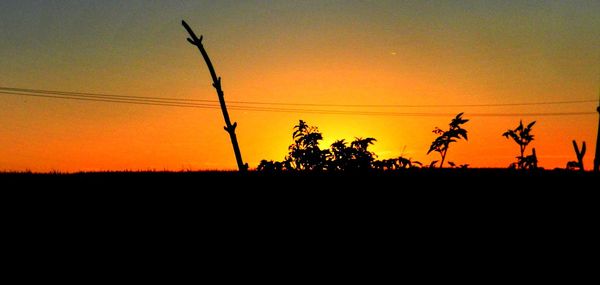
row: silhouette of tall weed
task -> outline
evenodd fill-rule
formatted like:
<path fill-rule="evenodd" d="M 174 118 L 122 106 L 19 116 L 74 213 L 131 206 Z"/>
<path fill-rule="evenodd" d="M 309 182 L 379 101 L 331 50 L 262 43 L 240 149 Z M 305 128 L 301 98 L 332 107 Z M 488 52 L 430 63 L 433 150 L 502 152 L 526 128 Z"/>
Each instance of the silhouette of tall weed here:
<path fill-rule="evenodd" d="M 507 138 L 512 138 L 519 146 L 520 154 L 517 158 L 517 162 L 513 163 L 509 166 L 510 168 L 527 169 L 537 169 L 537 165 L 538 161 L 536 152 L 534 147 L 532 150 L 532 154 L 525 156 L 525 152 L 528 145 L 534 140 L 534 136 L 531 132 L 533 126 L 535 125 L 536 121 L 531 122 L 525 128 L 521 119 L 519 125 L 514 129 L 509 129 L 501 135 Z"/>
<path fill-rule="evenodd" d="M 450 144 L 457 141 L 462 138 L 468 141 L 467 134 L 467 130 L 462 128 L 461 126 L 470 120 L 466 119 L 463 119 L 462 116 L 465 113 L 459 113 L 451 122 L 449 125 L 449 129 L 445 131 L 437 127 L 432 132 L 439 135 L 432 143 L 427 153 L 428 154 L 434 151 L 440 153 L 441 159 L 440 168 L 442 168 L 449 148 Z M 432 167 L 436 164 L 433 161 L 430 167 Z"/>

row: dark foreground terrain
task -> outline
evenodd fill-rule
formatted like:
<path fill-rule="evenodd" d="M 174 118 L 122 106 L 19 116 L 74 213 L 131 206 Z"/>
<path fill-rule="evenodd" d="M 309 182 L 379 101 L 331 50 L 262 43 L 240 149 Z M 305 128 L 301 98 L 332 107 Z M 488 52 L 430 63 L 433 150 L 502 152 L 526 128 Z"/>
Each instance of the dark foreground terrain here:
<path fill-rule="evenodd" d="M 43 174 L 37 173 L 0 173 L 0 186 L 7 190 L 33 186 L 35 191 L 55 187 L 63 189 L 93 190 L 98 188 L 109 191 L 119 189 L 132 191 L 147 190 L 202 191 L 200 192 L 224 191 L 233 192 L 249 190 L 255 193 L 262 190 L 325 191 L 358 190 L 362 191 L 371 190 L 376 192 L 425 190 L 429 191 L 448 190 L 495 190 L 498 186 L 508 191 L 515 190 L 540 190 L 544 188 L 568 190 L 597 190 L 593 186 L 600 182 L 600 173 L 557 170 L 522 171 L 507 169 L 409 169 L 397 171 L 338 173 L 269 173 L 252 171 L 245 173 L 222 171 L 182 172 L 93 172 L 68 174 L 52 173 Z"/>
<path fill-rule="evenodd" d="M 360 173 L 267 173 L 250 171 L 246 173 L 220 171 L 214 172 L 107 172 L 64 174 L 0 173 L 0 188 L 3 195 L 16 195 L 28 203 L 39 203 L 44 206 L 62 205 L 68 207 L 102 207 L 174 210 L 191 209 L 225 209 L 254 211 L 272 207 L 284 211 L 293 208 L 302 208 L 305 212 L 309 207 L 361 209 L 403 209 L 428 207 L 457 210 L 463 207 L 517 207 L 530 208 L 534 207 L 577 208 L 584 204 L 597 205 L 600 177 L 599 173 L 556 170 L 523 171 L 506 169 L 409 169 L 397 171 Z"/>
<path fill-rule="evenodd" d="M 142 222 L 177 224 L 197 228 L 203 222 L 225 220 L 234 224 L 240 222 L 276 221 L 279 225 L 309 220 L 318 224 L 333 226 L 340 222 L 391 223 L 394 228 L 404 222 L 419 221 L 462 221 L 475 219 L 480 225 L 507 218 L 532 227 L 542 221 L 580 223 L 597 215 L 600 177 L 599 173 L 556 170 L 522 171 L 503 169 L 410 169 L 400 171 L 361 173 L 261 173 L 251 171 L 247 173 L 229 172 L 115 172 L 60 174 L 0 173 L 0 189 L 4 209 L 14 209 L 6 212 L 16 218 L 34 213 L 36 219 L 58 214 L 68 220 L 81 218 L 85 224 L 88 219 L 110 220 L 117 225 L 133 225 Z"/>
<path fill-rule="evenodd" d="M 404 208 L 437 205 L 441 208 L 458 208 L 462 206 L 484 207 L 488 206 L 517 205 L 525 207 L 548 206 L 558 202 L 557 207 L 577 207 L 584 204 L 598 205 L 596 194 L 599 190 L 600 174 L 591 172 L 581 172 L 558 170 L 523 171 L 504 169 L 410 169 L 397 171 L 360 173 L 267 173 L 251 171 L 247 173 L 228 172 L 107 172 L 64 174 L 0 173 L 0 188 L 3 195 L 14 195 L 29 203 L 40 203 L 45 206 L 62 205 L 79 207 L 80 205 L 152 208 L 167 210 L 221 208 L 257 210 L 263 207 L 309 207 L 317 205 L 324 208 L 347 207 L 383 209 L 388 208 Z"/>
<path fill-rule="evenodd" d="M 0 188 L 5 195 L 25 195 L 35 199 L 54 201 L 60 204 L 74 201 L 100 205 L 120 203 L 143 207 L 154 204 L 164 208 L 175 207 L 194 207 L 203 203 L 205 208 L 219 205 L 240 207 L 296 205 L 320 203 L 324 206 L 343 206 L 355 203 L 362 207 L 370 207 L 369 201 L 379 205 L 397 206 L 404 203 L 404 207 L 412 207 L 420 203 L 440 203 L 442 207 L 451 207 L 474 201 L 476 205 L 514 203 L 538 205 L 544 201 L 565 202 L 572 198 L 583 203 L 597 203 L 595 196 L 599 189 L 600 177 L 599 173 L 556 170 L 523 171 L 506 169 L 409 169 L 389 172 L 325 173 L 268 173 L 251 171 L 247 173 L 221 171 L 211 172 L 107 172 L 60 174 L 0 173 Z"/>
<path fill-rule="evenodd" d="M 406 258 L 408 252 L 417 252 L 410 260 L 426 260 L 435 254 L 451 257 L 463 256 L 466 248 L 478 253 L 472 259 L 477 262 L 481 256 L 507 256 L 511 264 L 520 260 L 514 253 L 533 252 L 543 258 L 563 253 L 556 246 L 566 244 L 572 252 L 588 252 L 587 240 L 597 240 L 595 234 L 600 176 L 591 172 L 543 171 L 525 172 L 502 169 L 415 169 L 396 172 L 368 173 L 320 174 L 209 172 L 122 172 L 57 174 L 0 173 L 0 196 L 4 232 L 13 239 L 10 244 L 24 243 L 36 249 L 93 248 L 100 252 L 128 252 L 132 250 L 139 256 L 155 256 L 157 248 L 202 258 L 208 250 L 228 250 L 247 257 L 246 264 L 252 264 L 267 248 L 288 257 L 307 255 L 311 262 L 319 262 L 318 255 L 334 250 L 342 259 L 365 253 L 390 253 L 392 258 Z M 230 258 L 221 253 L 219 258 Z"/>

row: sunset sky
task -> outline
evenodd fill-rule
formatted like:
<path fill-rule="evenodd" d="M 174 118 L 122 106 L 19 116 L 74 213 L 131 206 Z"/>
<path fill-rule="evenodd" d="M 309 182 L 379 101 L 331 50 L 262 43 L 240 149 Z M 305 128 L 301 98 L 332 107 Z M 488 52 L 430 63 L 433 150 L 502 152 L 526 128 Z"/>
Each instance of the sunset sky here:
<path fill-rule="evenodd" d="M 230 109 L 230 117 L 238 123 L 237 133 L 243 159 L 255 168 L 261 159 L 282 160 L 292 139 L 292 127 L 301 119 L 319 127 L 324 136 L 323 148 L 341 138 L 372 137 L 378 139 L 372 149 L 383 159 L 402 155 L 426 163 L 440 159 L 436 153 L 425 154 L 436 135 L 431 132 L 436 126 L 446 128 L 454 115 L 465 111 L 469 141 L 452 144 L 446 160 L 478 167 L 507 167 L 518 154 L 518 146 L 500 135 L 509 128 L 535 120 L 532 147 L 536 148 L 540 166 L 547 168 L 564 167 L 568 160 L 576 160 L 571 141 L 587 141 L 586 169 L 592 169 L 599 118 L 595 112 L 600 88 L 600 1 L 468 1 L 255 1 L 37 0 L 1 0 L 0 5 L 0 87 L 33 89 L 181 99 L 218 100 L 208 71 L 197 48 L 189 44 L 180 20 L 185 19 L 203 40 L 218 75 L 222 77 L 226 100 L 233 106 L 275 108 L 279 111 Z M 0 93 L 0 171 L 13 171 L 176 170 L 237 169 L 235 159 L 220 110 L 53 99 Z M 446 105 L 485 105 L 596 99 L 596 102 L 551 105 L 456 107 Z M 565 116 L 497 116 L 509 114 L 585 112 L 589 114 Z M 316 104 L 312 106 L 294 105 L 250 105 L 234 101 L 269 103 Z M 281 109 L 328 110 L 317 114 Z M 388 105 L 432 105 L 436 106 L 396 107 Z M 364 105 L 351 107 L 326 104 Z"/>

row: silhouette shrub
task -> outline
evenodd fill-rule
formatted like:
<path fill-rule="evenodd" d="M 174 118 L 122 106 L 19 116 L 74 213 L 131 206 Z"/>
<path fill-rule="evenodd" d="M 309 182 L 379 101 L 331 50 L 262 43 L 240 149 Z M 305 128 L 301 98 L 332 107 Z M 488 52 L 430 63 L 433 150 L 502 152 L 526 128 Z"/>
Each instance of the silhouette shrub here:
<path fill-rule="evenodd" d="M 338 140 L 331 144 L 330 149 L 321 149 L 319 145 L 323 138 L 322 134 L 317 127 L 308 125 L 305 121 L 299 120 L 298 125 L 294 126 L 292 137 L 294 142 L 288 147 L 288 153 L 282 162 L 262 160 L 257 168 L 258 171 L 267 172 L 298 171 L 329 171 L 336 172 L 382 170 L 392 170 L 408 168 L 421 167 L 421 163 L 407 158 L 401 157 L 393 159 L 376 160 L 377 156 L 374 152 L 370 151 L 368 147 L 375 143 L 376 139 L 371 137 L 363 138 L 358 137 L 349 143 L 343 139 Z"/>
<path fill-rule="evenodd" d="M 527 147 L 534 139 L 534 135 L 531 134 L 532 127 L 535 125 L 536 121 L 531 122 L 525 128 L 521 119 L 519 125 L 513 130 L 509 129 L 501 135 L 507 138 L 512 138 L 519 146 L 520 154 L 517 158 L 517 162 L 513 163 L 509 166 L 510 168 L 527 169 L 537 169 L 537 164 L 538 162 L 536 152 L 534 147 L 532 150 L 532 154 L 525 157 L 525 152 Z"/>
<path fill-rule="evenodd" d="M 321 171 L 325 169 L 327 158 L 329 154 L 329 150 L 320 150 L 319 143 L 323 138 L 317 127 L 310 126 L 302 120 L 300 120 L 298 125 L 294 126 L 293 137 L 294 143 L 288 147 L 289 153 L 286 157 L 284 162 L 291 170 L 308 171 Z"/>
<path fill-rule="evenodd" d="M 442 130 L 437 127 L 432 132 L 439 135 L 432 143 L 427 153 L 428 154 L 434 151 L 440 153 L 441 159 L 440 168 L 442 168 L 449 148 L 450 144 L 462 138 L 468 141 L 467 134 L 467 130 L 462 128 L 461 125 L 469 121 L 468 119 L 463 119 L 462 116 L 465 113 L 459 113 L 451 122 L 449 125 L 449 130 L 447 131 Z M 434 167 L 437 161 L 435 161 L 430 164 L 430 167 Z"/>

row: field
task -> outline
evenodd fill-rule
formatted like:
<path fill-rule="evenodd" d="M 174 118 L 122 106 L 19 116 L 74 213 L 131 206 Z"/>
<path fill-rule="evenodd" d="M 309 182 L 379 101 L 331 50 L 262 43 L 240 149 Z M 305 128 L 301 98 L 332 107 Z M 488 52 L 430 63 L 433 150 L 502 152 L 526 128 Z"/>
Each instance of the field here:
<path fill-rule="evenodd" d="M 321 173 L 289 173 L 269 174 L 250 171 L 244 174 L 233 172 L 112 172 L 60 174 L 0 173 L 0 185 L 5 216 L 18 232 L 41 229 L 45 232 L 62 231 L 80 235 L 82 231 L 101 240 L 113 240 L 122 233 L 133 234 L 138 242 L 148 239 L 143 235 L 160 240 L 196 242 L 208 238 L 213 241 L 235 244 L 269 232 L 262 242 L 289 237 L 318 242 L 321 233 L 333 233 L 341 230 L 349 236 L 376 239 L 409 239 L 416 243 L 438 244 L 442 240 L 454 240 L 468 232 L 463 243 L 473 239 L 483 242 L 489 237 L 517 242 L 523 233 L 534 233 L 541 229 L 549 236 L 561 235 L 586 237 L 593 226 L 591 219 L 597 215 L 599 173 L 556 170 L 522 171 L 502 169 L 410 169 L 391 172 L 325 174 Z"/>
<path fill-rule="evenodd" d="M 558 170 L 545 170 L 523 171 L 507 169 L 424 169 L 343 173 L 301 173 L 297 172 L 269 173 L 251 171 L 244 173 L 229 171 L 211 171 L 155 172 L 151 171 L 129 172 L 87 172 L 67 174 L 55 173 L 28 173 L 24 172 L 12 173 L 0 173 L 0 181 L 4 186 L 21 188 L 27 186 L 48 189 L 49 187 L 72 188 L 81 190 L 106 189 L 118 189 L 139 191 L 144 189 L 153 191 L 183 189 L 198 191 L 203 190 L 222 190 L 235 192 L 243 190 L 254 191 L 271 190 L 338 191 L 345 190 L 406 191 L 425 190 L 429 191 L 450 190 L 482 190 L 497 191 L 499 186 L 505 190 L 538 190 L 542 188 L 570 190 L 596 190 L 595 183 L 600 182 L 600 173 Z"/>

